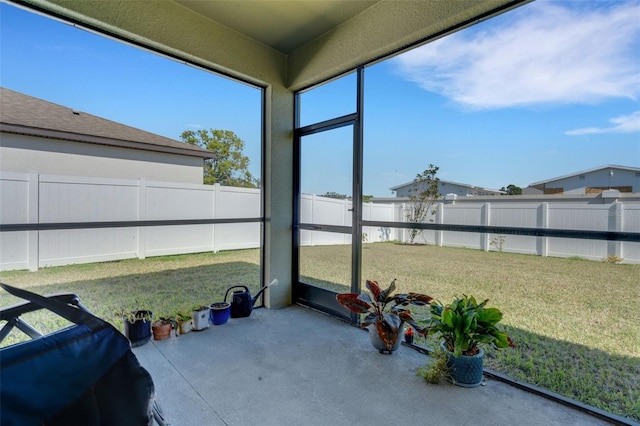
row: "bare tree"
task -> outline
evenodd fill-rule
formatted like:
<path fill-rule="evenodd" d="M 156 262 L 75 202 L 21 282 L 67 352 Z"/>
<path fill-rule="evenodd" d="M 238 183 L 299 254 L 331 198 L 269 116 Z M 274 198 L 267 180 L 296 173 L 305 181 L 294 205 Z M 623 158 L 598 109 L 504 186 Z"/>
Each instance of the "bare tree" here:
<path fill-rule="evenodd" d="M 439 179 L 436 175 L 439 168 L 431 163 L 428 168 L 421 173 L 417 174 L 413 181 L 409 196 L 411 202 L 411 206 L 405 210 L 405 217 L 408 222 L 414 225 L 422 224 L 430 213 L 433 214 L 432 206 L 434 205 L 440 195 L 438 191 Z M 417 226 L 412 226 L 409 231 L 410 243 L 414 243 L 415 237 L 423 231 Z"/>

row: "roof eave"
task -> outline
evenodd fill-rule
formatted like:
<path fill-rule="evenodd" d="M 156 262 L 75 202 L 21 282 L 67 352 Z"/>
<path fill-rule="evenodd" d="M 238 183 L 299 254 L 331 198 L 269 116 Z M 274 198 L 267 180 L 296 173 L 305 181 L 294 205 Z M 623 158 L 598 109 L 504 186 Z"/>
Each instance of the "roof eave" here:
<path fill-rule="evenodd" d="M 633 167 L 629 166 L 616 165 L 612 164 L 605 165 L 577 172 L 565 175 L 536 182 L 529 184 L 529 187 L 542 187 L 547 183 L 565 179 L 606 169 L 618 169 L 632 171 L 636 172 L 640 172 L 640 168 Z"/>
<path fill-rule="evenodd" d="M 182 155 L 207 159 L 215 158 L 215 154 L 210 152 L 199 149 L 190 149 L 190 145 L 185 144 L 185 148 L 149 144 L 135 141 L 131 141 L 104 137 L 66 132 L 48 129 L 36 128 L 6 123 L 0 123 L 0 130 L 1 132 L 64 140 L 125 148 Z"/>

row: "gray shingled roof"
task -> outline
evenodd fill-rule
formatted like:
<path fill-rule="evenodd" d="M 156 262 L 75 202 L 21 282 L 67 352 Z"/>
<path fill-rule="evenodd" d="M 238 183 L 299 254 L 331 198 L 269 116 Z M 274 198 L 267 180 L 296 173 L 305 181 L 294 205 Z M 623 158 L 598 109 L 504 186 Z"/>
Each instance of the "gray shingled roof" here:
<path fill-rule="evenodd" d="M 195 146 L 112 121 L 33 97 L 5 88 L 0 87 L 0 131 L 4 132 L 68 140 L 72 141 L 115 146 L 148 151 L 162 152 L 207 158 L 216 157 L 213 153 Z"/>

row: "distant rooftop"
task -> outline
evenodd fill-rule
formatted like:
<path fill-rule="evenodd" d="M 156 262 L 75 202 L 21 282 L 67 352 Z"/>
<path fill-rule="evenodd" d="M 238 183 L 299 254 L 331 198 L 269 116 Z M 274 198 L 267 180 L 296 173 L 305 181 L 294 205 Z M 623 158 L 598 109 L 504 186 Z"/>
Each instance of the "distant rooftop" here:
<path fill-rule="evenodd" d="M 192 145 L 109 120 L 37 98 L 20 93 L 9 89 L 0 87 L 0 131 L 10 133 L 60 139 L 78 142 L 114 146 L 142 150 L 177 154 L 207 158 L 215 157 L 214 153 Z"/>
<path fill-rule="evenodd" d="M 462 183 L 446 180 L 441 179 L 438 181 L 442 184 L 456 185 L 461 187 L 465 187 L 476 190 L 481 190 L 486 192 L 503 193 L 505 192 L 500 190 L 494 189 L 481 187 L 473 185 Z M 414 181 L 411 181 L 389 188 L 392 191 L 396 191 L 397 189 L 405 187 L 414 184 Z"/>
<path fill-rule="evenodd" d="M 611 169 L 626 170 L 636 172 L 640 172 L 640 168 L 636 167 L 625 166 L 617 165 L 610 165 L 605 165 L 594 168 L 573 173 L 541 181 L 532 183 L 528 186 L 534 187 L 533 186 L 541 185 L 546 183 L 568 178 L 572 177 L 586 174 L 591 173 L 605 169 Z"/>

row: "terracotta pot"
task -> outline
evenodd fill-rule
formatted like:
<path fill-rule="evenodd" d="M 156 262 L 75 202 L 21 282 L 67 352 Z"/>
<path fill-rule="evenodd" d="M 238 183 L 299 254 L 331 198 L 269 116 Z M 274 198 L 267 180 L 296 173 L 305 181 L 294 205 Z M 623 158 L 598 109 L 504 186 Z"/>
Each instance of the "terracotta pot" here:
<path fill-rule="evenodd" d="M 172 327 L 171 323 L 161 323 L 157 322 L 152 325 L 152 328 L 154 340 L 163 340 L 169 338 L 171 333 Z"/>

